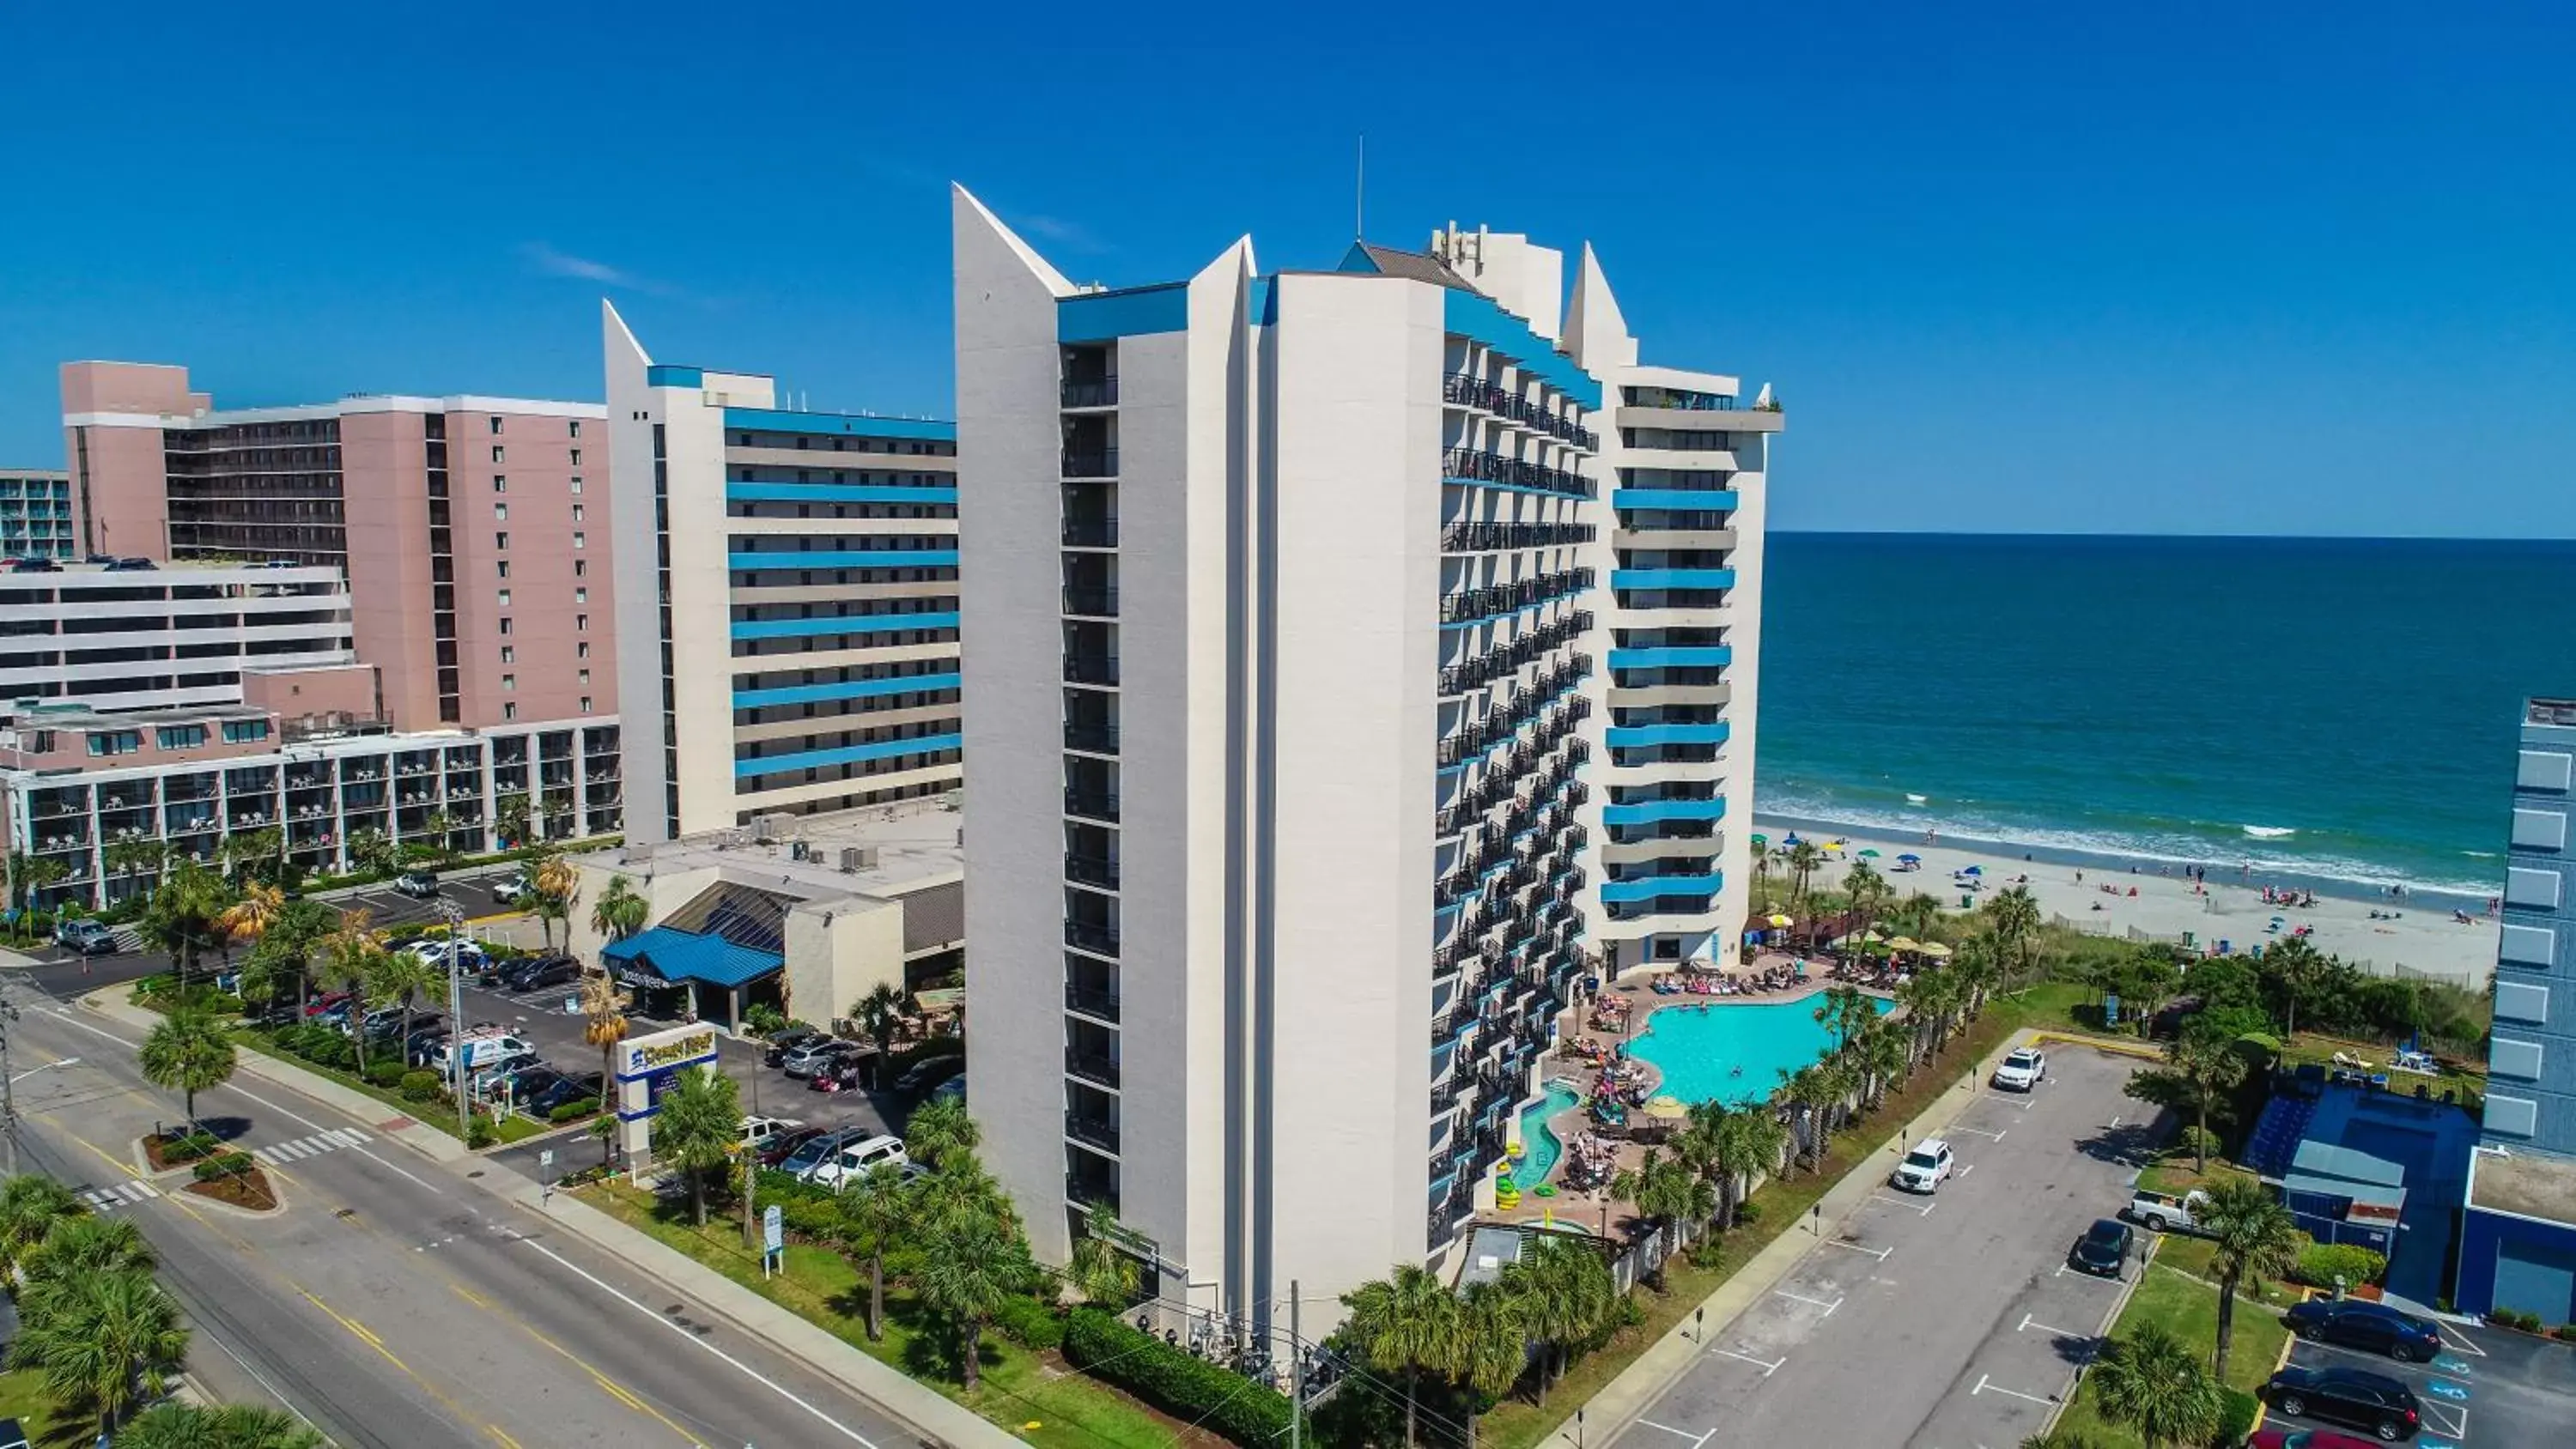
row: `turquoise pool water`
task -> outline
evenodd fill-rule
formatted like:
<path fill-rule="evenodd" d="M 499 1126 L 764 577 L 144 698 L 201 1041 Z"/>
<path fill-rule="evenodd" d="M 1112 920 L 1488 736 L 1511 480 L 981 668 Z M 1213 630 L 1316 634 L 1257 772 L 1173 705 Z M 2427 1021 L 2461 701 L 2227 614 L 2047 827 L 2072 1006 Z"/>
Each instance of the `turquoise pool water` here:
<path fill-rule="evenodd" d="M 1521 1139 L 1525 1147 L 1524 1157 L 1513 1168 L 1514 1182 L 1526 1192 L 1544 1182 L 1561 1155 L 1561 1143 L 1545 1124 L 1549 1118 L 1576 1105 L 1581 1100 L 1578 1092 L 1560 1083 L 1550 1083 L 1544 1100 L 1523 1111 L 1520 1119 Z"/>
<path fill-rule="evenodd" d="M 1814 1016 L 1822 996 L 1814 994 L 1797 1001 L 1765 1003 L 1713 1003 L 1703 1008 L 1695 1000 L 1665 1007 L 1652 1015 L 1648 1029 L 1629 1044 L 1631 1054 L 1659 1068 L 1663 1091 L 1690 1103 L 1717 1100 L 1732 1106 L 1765 1098 L 1779 1085 L 1779 1072 L 1809 1066 L 1831 1045 L 1831 1036 Z M 1893 1008 L 1893 1002 L 1872 998 L 1881 1015 Z"/>

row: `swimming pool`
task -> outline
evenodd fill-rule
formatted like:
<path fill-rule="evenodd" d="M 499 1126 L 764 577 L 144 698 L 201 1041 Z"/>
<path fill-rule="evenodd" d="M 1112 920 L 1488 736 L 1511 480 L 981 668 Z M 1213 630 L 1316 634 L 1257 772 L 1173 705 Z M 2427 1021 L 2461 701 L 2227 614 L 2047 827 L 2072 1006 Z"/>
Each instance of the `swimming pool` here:
<path fill-rule="evenodd" d="M 1520 1119 L 1521 1139 L 1526 1149 L 1523 1158 L 1513 1166 L 1512 1175 L 1516 1185 L 1527 1191 L 1544 1182 L 1561 1155 L 1561 1143 L 1545 1124 L 1549 1118 L 1578 1104 L 1581 1094 L 1559 1082 L 1550 1082 L 1545 1099 L 1524 1110 Z"/>
<path fill-rule="evenodd" d="M 1812 994 L 1800 1000 L 1757 1004 L 1685 1002 L 1654 1012 L 1647 1030 L 1628 1044 L 1631 1054 L 1657 1067 L 1663 1075 L 1660 1090 L 1688 1102 L 1719 1100 L 1731 1106 L 1763 1099 L 1778 1087 L 1780 1070 L 1794 1071 L 1814 1062 L 1832 1044 L 1832 1036 L 1815 1018 L 1822 994 Z M 1892 1009 L 1893 1002 L 1871 997 L 1881 1015 Z"/>

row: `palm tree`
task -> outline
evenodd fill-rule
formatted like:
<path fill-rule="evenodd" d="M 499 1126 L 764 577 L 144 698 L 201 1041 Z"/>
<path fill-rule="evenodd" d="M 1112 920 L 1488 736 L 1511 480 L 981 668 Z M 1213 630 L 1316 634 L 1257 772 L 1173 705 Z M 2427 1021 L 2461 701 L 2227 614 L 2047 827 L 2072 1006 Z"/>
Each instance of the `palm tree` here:
<path fill-rule="evenodd" d="M 1087 1212 L 1083 1231 L 1073 1244 L 1065 1277 L 1087 1300 L 1115 1311 L 1135 1301 L 1141 1276 L 1136 1259 L 1121 1247 L 1117 1239 L 1119 1230 L 1114 1213 L 1103 1203 L 1094 1202 Z"/>
<path fill-rule="evenodd" d="M 674 1087 L 662 1096 L 652 1122 L 650 1142 L 654 1155 L 689 1177 L 694 1223 L 702 1228 L 706 1223 L 705 1186 L 708 1175 L 727 1166 L 742 1138 L 742 1115 L 735 1081 L 719 1069 L 708 1067 L 682 1073 Z"/>
<path fill-rule="evenodd" d="M 157 1256 L 132 1219 L 81 1215 L 58 1220 L 42 1241 L 24 1255 L 20 1266 L 28 1282 L 24 1294 L 35 1297 L 101 1274 L 125 1271 L 151 1272 L 157 1266 Z"/>
<path fill-rule="evenodd" d="M 2297 1008 L 2301 1000 L 2315 992 L 2329 973 L 2332 962 L 2303 938 L 2291 936 L 2266 945 L 2258 969 L 2274 980 L 2285 1009 L 2284 1037 L 2296 1035 Z"/>
<path fill-rule="evenodd" d="M 1835 1039 L 1836 1052 L 1848 1052 L 1865 1023 L 1875 1021 L 1877 1017 L 1874 1001 L 1856 986 L 1836 984 L 1820 994 L 1813 1016 Z"/>
<path fill-rule="evenodd" d="M 2005 957 L 2017 963 L 2016 980 L 2027 979 L 2031 965 L 2031 955 L 2042 919 L 2039 905 L 2026 887 L 2017 885 L 2002 890 L 1986 907 L 1990 929 Z"/>
<path fill-rule="evenodd" d="M 614 876 L 594 904 L 590 920 L 593 930 L 607 942 L 621 941 L 642 931 L 650 914 L 650 902 L 635 891 L 625 876 Z"/>
<path fill-rule="evenodd" d="M 2109 1340 L 2091 1371 L 2104 1420 L 2136 1431 L 2149 1449 L 2172 1445 L 2202 1443 L 2216 1433 L 2225 1410 L 2220 1386 L 2183 1342 L 2161 1324 L 2148 1321 L 2127 1337 Z"/>
<path fill-rule="evenodd" d="M 2258 1183 L 2242 1178 L 2232 1178 L 2209 1189 L 2207 1202 L 2193 1213 L 2201 1233 L 2214 1242 L 2213 1267 L 2220 1285 L 2213 1372 L 2220 1382 L 2225 1382 L 2231 1344 L 2235 1299 L 2241 1280 L 2251 1274 L 2258 1288 L 2264 1278 L 2286 1276 L 2297 1264 L 2303 1238 L 2289 1210 Z"/>
<path fill-rule="evenodd" d="M 402 1008 L 402 1030 L 397 1042 L 407 1044 L 411 1039 L 416 1007 L 424 993 L 433 993 L 445 984 L 447 967 L 407 950 L 379 950 L 370 957 L 368 992 L 369 999 L 395 1003 Z"/>
<path fill-rule="evenodd" d="M 539 857 L 528 877 L 534 898 L 532 909 L 539 919 L 546 949 L 552 950 L 552 931 L 556 922 L 569 922 L 578 881 L 576 871 L 559 851 L 549 850 Z"/>
<path fill-rule="evenodd" d="M 1893 892 L 1886 880 L 1866 859 L 1855 861 L 1845 875 L 1843 889 L 1851 909 L 1858 916 L 1857 931 L 1865 933 L 1875 926 Z"/>
<path fill-rule="evenodd" d="M 1611 1185 L 1612 1195 L 1633 1203 L 1641 1215 L 1657 1223 L 1664 1238 L 1664 1257 L 1677 1250 L 1682 1223 L 1704 1221 L 1716 1212 L 1717 1200 L 1713 1185 L 1678 1158 L 1668 1157 L 1650 1147 L 1639 1169 L 1620 1172 Z"/>
<path fill-rule="evenodd" d="M 370 914 L 363 907 L 341 912 L 341 925 L 321 943 L 323 949 L 320 976 L 326 987 L 350 992 L 350 1021 L 363 1022 L 371 988 L 382 974 L 378 961 L 386 952 L 380 933 L 369 928 Z M 366 1036 L 362 1029 L 356 1036 L 357 1061 L 362 1075 L 365 1063 Z"/>
<path fill-rule="evenodd" d="M 1615 1311 L 1619 1293 L 1605 1260 L 1594 1249 L 1560 1235 L 1541 1235 L 1521 1257 L 1504 1268 L 1501 1281 L 1522 1299 L 1523 1324 L 1528 1334 L 1551 1352 L 1542 1360 L 1539 1389 L 1542 1404 L 1552 1384 L 1548 1361 L 1553 1361 L 1554 1377 L 1561 1378 L 1575 1345 L 1592 1339 Z"/>
<path fill-rule="evenodd" d="M 1825 1153 L 1825 1114 L 1837 1095 L 1837 1086 L 1817 1063 L 1793 1072 L 1780 1068 L 1782 1086 L 1779 1096 L 1792 1110 L 1792 1121 L 1799 1156 L 1806 1157 L 1820 1169 Z"/>
<path fill-rule="evenodd" d="M 1811 877 L 1824 861 L 1824 854 L 1811 843 L 1801 839 L 1787 850 L 1786 863 L 1792 875 L 1792 897 L 1793 911 L 1806 900 Z"/>
<path fill-rule="evenodd" d="M 284 893 L 279 887 L 253 882 L 244 888 L 241 898 L 220 913 L 216 921 L 216 928 L 228 942 L 245 942 L 256 944 L 279 920 L 285 905 Z"/>
<path fill-rule="evenodd" d="M 1528 1300 L 1499 1281 L 1483 1281 L 1470 1285 L 1461 1296 L 1457 1351 L 1450 1369 L 1479 1399 L 1496 1398 L 1509 1391 L 1529 1362 Z M 1478 1413 L 1472 1401 L 1466 1412 L 1467 1449 L 1474 1449 Z"/>
<path fill-rule="evenodd" d="M 432 810 L 423 817 L 420 833 L 423 838 L 418 842 L 424 846 L 435 864 L 443 866 L 452 861 L 456 853 L 453 847 L 453 834 L 457 827 L 454 817 L 442 808 Z"/>
<path fill-rule="evenodd" d="M 917 1208 L 909 1179 L 900 1167 L 884 1163 L 860 1176 L 840 1197 L 843 1243 L 854 1253 L 867 1257 L 870 1287 L 867 1330 L 870 1341 L 881 1341 L 885 1316 L 884 1301 L 885 1267 L 889 1256 L 912 1237 L 917 1227 Z"/>
<path fill-rule="evenodd" d="M 288 900 L 262 931 L 243 967 L 240 993 L 247 999 L 275 1000 L 291 983 L 301 1007 L 312 975 L 313 949 L 338 925 L 339 913 L 321 902 L 303 899 Z"/>
<path fill-rule="evenodd" d="M 167 842 L 157 837 L 138 836 L 117 839 L 106 844 L 102 850 L 102 866 L 106 874 L 116 877 L 146 876 L 157 877 L 166 865 L 169 849 Z"/>
<path fill-rule="evenodd" d="M 2197 1170 L 2206 1172 L 2207 1121 L 2210 1106 L 2242 1081 L 2247 1071 L 2246 1061 L 2225 1044 L 2206 1042 L 2185 1031 L 2168 1044 L 2164 1066 L 2138 1069 L 2124 1089 L 2125 1094 L 2155 1105 L 2188 1108 L 2195 1116 L 2193 1143 Z"/>
<path fill-rule="evenodd" d="M 194 1096 L 229 1081 L 235 1070 L 237 1048 L 209 1010 L 182 1002 L 154 1025 L 140 1049 L 139 1060 L 142 1073 L 151 1084 L 183 1094 L 185 1121 L 195 1124 Z"/>
<path fill-rule="evenodd" d="M 350 833 L 345 848 L 345 857 L 352 870 L 381 874 L 391 872 L 400 861 L 400 850 L 384 831 L 372 828 L 363 828 Z"/>
<path fill-rule="evenodd" d="M 271 826 L 226 835 L 218 846 L 217 857 L 223 875 L 244 884 L 256 879 L 271 878 L 283 856 L 285 837 L 282 827 Z"/>
<path fill-rule="evenodd" d="M 893 1040 L 902 1022 L 905 994 L 898 983 L 881 980 L 851 1007 L 851 1014 L 876 1046 L 875 1068 L 881 1080 L 883 1064 L 891 1050 Z"/>
<path fill-rule="evenodd" d="M 1874 1017 L 1864 1030 L 1858 1049 L 1858 1060 L 1868 1074 L 1868 1108 L 1873 1111 L 1883 1103 L 1886 1090 L 1910 1069 L 1911 1055 L 1906 1035 L 1880 1015 Z"/>
<path fill-rule="evenodd" d="M 584 1018 L 583 1040 L 601 1052 L 603 1090 L 612 1091 L 616 1077 L 614 1059 L 616 1046 L 628 1035 L 629 1025 L 615 980 L 604 969 L 584 974 L 579 1004 Z"/>
<path fill-rule="evenodd" d="M 964 1103 L 953 1098 L 941 1098 L 926 1103 L 915 1111 L 905 1127 L 908 1155 L 935 1168 L 944 1166 L 952 1155 L 961 1152 L 971 1155 L 981 1144 L 980 1128 L 972 1119 Z"/>
<path fill-rule="evenodd" d="M 39 1370 L 48 1394 L 61 1403 L 94 1414 L 101 1438 L 111 1435 L 120 1419 L 141 1399 L 159 1396 L 182 1366 L 190 1336 L 176 1304 L 144 1272 L 126 1271 L 75 1278 L 58 1293 L 41 1294 L 26 1303 L 26 1323 L 9 1351 L 11 1365 Z"/>
<path fill-rule="evenodd" d="M 61 861 L 12 850 L 6 857 L 9 904 L 13 911 L 25 910 L 36 892 L 58 882 L 68 874 L 68 869 Z"/>
<path fill-rule="evenodd" d="M 326 1449 L 326 1442 L 317 1431 L 286 1412 L 251 1405 L 224 1405 L 201 1407 L 173 1402 L 158 1405 L 131 1420 L 115 1438 L 116 1449 Z"/>
<path fill-rule="evenodd" d="M 1930 939 L 1941 914 L 1939 901 L 1929 893 L 1917 891 L 1895 906 L 1890 919 L 1902 932 L 1919 940 Z"/>
<path fill-rule="evenodd" d="M 1008 1219 L 992 1214 L 977 1214 L 963 1221 L 941 1225 L 924 1241 L 916 1285 L 923 1303 L 949 1319 L 956 1330 L 964 1386 L 970 1394 L 979 1387 L 981 1338 L 984 1329 L 1034 1273 L 1025 1241 Z"/>
<path fill-rule="evenodd" d="M 1445 1372 L 1457 1359 L 1463 1331 L 1461 1302 L 1437 1276 L 1417 1265 L 1397 1264 L 1389 1279 L 1363 1284 L 1341 1300 L 1351 1312 L 1345 1329 L 1374 1367 L 1405 1374 L 1405 1441 L 1408 1447 L 1417 1443 L 1417 1412 L 1419 1381 L 1423 1371 Z"/>
<path fill-rule="evenodd" d="M 530 800 L 524 792 L 503 794 L 497 801 L 494 817 L 495 829 L 506 849 L 526 845 L 530 829 Z"/>
<path fill-rule="evenodd" d="M 172 958 L 183 996 L 201 952 L 214 947 L 221 940 L 220 919 L 234 902 L 229 886 L 221 876 L 194 861 L 181 861 L 161 878 L 152 893 L 140 924 L 141 933 Z"/>
<path fill-rule="evenodd" d="M 57 1224 L 86 1215 L 86 1210 L 68 1188 L 51 1179 L 34 1174 L 20 1174 L 0 1183 L 0 1278 L 17 1278 L 26 1262 Z"/>

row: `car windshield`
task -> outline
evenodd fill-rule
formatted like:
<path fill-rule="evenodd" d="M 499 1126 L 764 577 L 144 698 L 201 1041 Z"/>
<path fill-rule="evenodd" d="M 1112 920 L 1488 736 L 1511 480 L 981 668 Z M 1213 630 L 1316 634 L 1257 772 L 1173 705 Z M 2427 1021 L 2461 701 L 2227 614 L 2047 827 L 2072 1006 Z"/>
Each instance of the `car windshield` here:
<path fill-rule="evenodd" d="M 1938 1168 L 1938 1158 L 1933 1154 L 1918 1149 L 1907 1156 L 1905 1166 L 1926 1169 Z"/>
<path fill-rule="evenodd" d="M 2007 1059 L 2007 1065 L 2012 1067 L 2026 1069 L 2035 1066 L 2037 1059 L 2034 1053 L 2026 1051 L 2016 1051 Z"/>
<path fill-rule="evenodd" d="M 2108 1247 L 2116 1244 L 2122 1234 L 2117 1226 L 2106 1223 L 2097 1223 L 2088 1233 L 2088 1241 L 2100 1246 Z"/>

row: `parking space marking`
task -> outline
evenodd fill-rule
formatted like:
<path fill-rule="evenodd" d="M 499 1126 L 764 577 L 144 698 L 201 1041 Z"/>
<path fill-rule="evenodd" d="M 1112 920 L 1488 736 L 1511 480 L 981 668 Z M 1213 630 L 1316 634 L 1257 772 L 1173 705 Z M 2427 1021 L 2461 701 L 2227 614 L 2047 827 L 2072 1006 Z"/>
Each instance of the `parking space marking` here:
<path fill-rule="evenodd" d="M 2026 1331 L 2035 1327 L 2050 1333 L 2070 1338 L 2091 1339 L 2094 1335 L 2056 1327 L 2036 1320 L 2032 1315 L 2026 1313 L 2015 1332 Z"/>
<path fill-rule="evenodd" d="M 1972 1163 L 1962 1166 L 1959 1170 L 1958 1176 L 1963 1178 L 1974 1170 L 1976 1164 Z M 1928 1212 L 1928 1206 L 1926 1210 Z"/>
<path fill-rule="evenodd" d="M 2429 1401 L 2424 1401 L 2423 1407 L 2427 1424 L 2456 1439 L 2466 1439 L 2468 1410 L 2459 1406 Z M 2447 1422 L 2435 1424 L 2433 1416 L 2442 1415 Z"/>
<path fill-rule="evenodd" d="M 1657 1430 L 1682 1438 L 1691 1440 L 1695 1446 L 1702 1445 L 1716 1432 L 1714 1429 L 1703 1434 L 1694 1435 L 1685 1430 L 1673 1428 L 1669 1426 L 1641 1418 L 1635 1421 L 1640 1426 Z"/>
<path fill-rule="evenodd" d="M 1932 1211 L 1935 1204 L 1931 1202 L 1925 1202 L 1919 1205 L 1911 1201 L 1888 1197 L 1882 1194 L 1873 1193 L 1870 1200 L 1916 1212 L 1918 1216 L 1927 1215 Z"/>
<path fill-rule="evenodd" d="M 1988 1376 L 1981 1374 L 1979 1382 L 1972 1390 L 1972 1397 L 1985 1392 L 1994 1392 L 2045 1406 L 2059 1402 L 2053 1398 L 2032 1395 L 1993 1384 Z"/>
<path fill-rule="evenodd" d="M 2125 1277 L 2105 1278 L 2095 1274 L 2071 1270 L 2062 1263 L 2057 1266 L 2054 1276 L 2062 1278 L 2070 1275 L 2097 1285 L 2121 1286 L 2129 1282 Z"/>
<path fill-rule="evenodd" d="M 2441 1330 L 2445 1343 L 2454 1348 L 2481 1357 L 2487 1357 L 2487 1352 L 2461 1334 L 2437 1322 L 2437 1330 Z"/>
<path fill-rule="evenodd" d="M 1883 1262 L 1892 1252 L 1892 1246 L 1872 1248 L 1839 1238 L 1822 1240 L 1826 1245 L 1841 1247 L 1848 1250 L 1872 1256 Z"/>
<path fill-rule="evenodd" d="M 1725 1348 L 1711 1348 L 1708 1352 L 1750 1364 L 1762 1369 L 1764 1378 L 1769 1378 L 1785 1361 L 1785 1356 L 1779 1360 L 1766 1361 Z"/>
<path fill-rule="evenodd" d="M 1823 1309 L 1823 1316 L 1829 1317 L 1846 1300 L 1841 1295 L 1833 1300 L 1823 1300 L 1784 1290 L 1776 1289 L 1772 1291 L 1778 1296 Z"/>
<path fill-rule="evenodd" d="M 1960 1125 L 1956 1125 L 1951 1130 L 1985 1136 L 1996 1141 L 2001 1141 L 2009 1129 L 1990 1130 Z"/>

